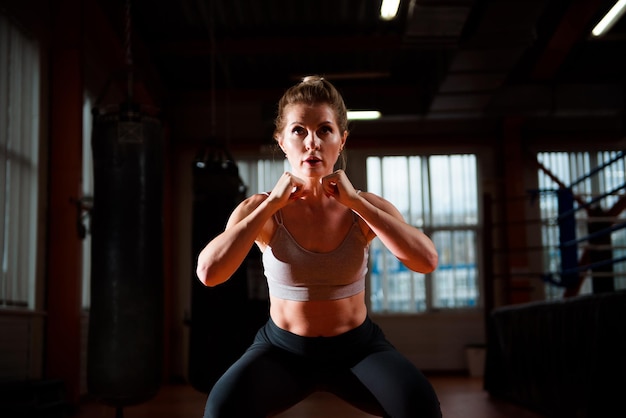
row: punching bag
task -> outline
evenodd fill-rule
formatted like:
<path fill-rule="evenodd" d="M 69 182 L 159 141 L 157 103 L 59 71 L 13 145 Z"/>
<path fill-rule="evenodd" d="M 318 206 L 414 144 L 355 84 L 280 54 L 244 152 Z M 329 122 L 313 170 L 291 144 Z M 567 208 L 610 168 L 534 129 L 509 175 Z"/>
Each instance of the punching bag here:
<path fill-rule="evenodd" d="M 87 372 L 88 392 L 102 402 L 117 407 L 141 403 L 153 397 L 158 391 L 162 379 L 163 327 L 163 242 L 162 232 L 163 145 L 161 124 L 158 119 L 141 114 L 139 106 L 125 102 L 112 112 L 93 111 L 92 147 L 94 166 L 94 197 L 91 223 L 92 239 L 91 302 L 89 321 Z"/>
<path fill-rule="evenodd" d="M 257 324 L 250 321 L 264 322 L 263 313 L 256 315 L 249 297 L 246 260 L 228 281 L 214 287 L 206 287 L 199 280 L 193 271 L 191 281 L 192 286 L 189 352 L 189 381 L 195 389 L 208 393 L 217 380 L 235 360 L 239 358 L 252 341 Z M 200 151 L 192 166 L 193 182 L 192 249 L 192 264 L 196 266 L 198 254 L 210 240 L 222 232 L 232 211 L 245 197 L 245 187 L 239 176 L 238 167 L 224 146 L 214 140 Z M 252 257 L 255 252 L 251 251 L 248 258 Z"/>

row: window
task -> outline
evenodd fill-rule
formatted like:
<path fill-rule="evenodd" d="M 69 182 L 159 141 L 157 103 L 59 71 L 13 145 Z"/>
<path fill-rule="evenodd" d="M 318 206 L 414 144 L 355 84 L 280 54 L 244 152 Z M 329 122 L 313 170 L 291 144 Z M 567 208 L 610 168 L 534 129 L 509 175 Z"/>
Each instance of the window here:
<path fill-rule="evenodd" d="M 474 155 L 443 155 L 439 156 L 396 156 L 367 158 L 367 174 L 368 190 L 385 198 L 394 204 L 409 223 L 423 230 L 434 242 L 439 252 L 439 266 L 433 273 L 425 275 L 408 270 L 376 238 L 371 245 L 370 299 L 372 312 L 401 312 L 416 313 L 436 309 L 474 307 L 479 305 L 477 253 L 478 205 L 476 159 Z"/>
<path fill-rule="evenodd" d="M 580 199 L 578 204 L 574 203 L 576 224 L 575 231 L 576 239 L 581 239 L 589 234 L 588 226 L 593 222 L 603 222 L 602 216 L 590 218 L 585 210 L 580 210 L 584 204 L 595 204 L 603 212 L 611 210 L 619 201 L 624 199 L 625 187 L 626 158 L 623 152 L 604 151 L 595 153 L 585 152 L 553 152 L 539 153 L 537 159 L 545 169 L 539 169 L 538 176 L 540 210 L 542 222 L 542 245 L 544 249 L 543 268 L 547 275 L 553 274 L 558 284 L 558 273 L 562 270 L 558 221 L 559 211 L 556 191 L 559 187 L 558 182 L 572 189 L 573 194 Z M 622 228 L 611 232 L 611 251 L 614 260 L 626 258 L 626 230 Z M 618 262 L 613 265 L 612 277 L 602 277 L 606 280 L 613 280 L 616 289 L 626 289 L 626 262 Z M 546 299 L 553 300 L 563 297 L 563 288 L 548 281 L 545 288 Z M 587 294 L 592 293 L 591 272 L 583 272 L 583 283 L 578 294 Z M 612 219 L 603 219 L 615 226 L 623 225 L 626 217 L 623 210 Z M 577 259 L 581 257 L 589 242 L 581 241 L 578 246 Z"/>
<path fill-rule="evenodd" d="M 4 16 L 0 14 L 0 211 L 2 222 L 0 226 L 0 254 L 2 266 L 0 278 L 0 307 L 34 308 L 35 300 L 36 250 L 39 147 L 39 53 L 37 44 L 20 31 Z"/>

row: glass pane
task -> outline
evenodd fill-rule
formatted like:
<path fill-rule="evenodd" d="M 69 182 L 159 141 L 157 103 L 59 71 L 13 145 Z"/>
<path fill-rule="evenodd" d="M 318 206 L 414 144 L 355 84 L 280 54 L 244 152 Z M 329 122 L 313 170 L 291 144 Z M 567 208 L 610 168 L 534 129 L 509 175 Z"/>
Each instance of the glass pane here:
<path fill-rule="evenodd" d="M 382 181 L 381 162 L 381 158 L 375 157 L 370 157 L 366 159 L 367 175 L 367 190 L 378 195 L 382 196 Z"/>
<path fill-rule="evenodd" d="M 476 231 L 460 230 L 454 231 L 440 231 L 435 233 L 433 237 L 436 247 L 440 249 L 439 260 L 439 265 L 432 275 L 433 279 L 434 296 L 433 305 L 438 308 L 463 307 L 473 307 L 478 306 L 478 297 L 476 251 Z"/>
<path fill-rule="evenodd" d="M 92 116 L 91 114 L 92 104 L 90 100 L 86 99 L 83 105 L 83 144 L 82 165 L 82 197 L 94 197 L 93 176 L 93 158 L 91 144 L 92 122 Z M 82 242 L 82 308 L 87 310 L 90 306 L 91 282 L 91 234 L 87 232 Z M 88 219 L 84 215 L 82 221 L 85 227 L 89 226 Z"/>
<path fill-rule="evenodd" d="M 0 66 L 3 70 L 0 79 L 0 148 L 0 214 L 3 220 L 0 224 L 0 259 L 2 264 L 0 278 L 0 306 L 23 307 L 34 308 L 36 291 L 35 286 L 35 279 L 38 202 L 39 154 L 39 92 L 40 88 L 39 71 L 39 51 L 37 43 L 27 37 L 11 22 L 0 14 Z"/>
<path fill-rule="evenodd" d="M 382 196 L 394 204 L 402 214 L 405 219 L 409 219 L 409 177 L 407 157 L 385 157 L 382 161 Z"/>
<path fill-rule="evenodd" d="M 370 256 L 370 300 L 372 312 L 422 312 L 426 310 L 425 289 L 425 275 L 409 271 L 377 238 L 372 242 Z"/>
<path fill-rule="evenodd" d="M 433 156 L 429 158 L 430 186 L 430 193 L 432 200 L 433 225 L 476 225 L 478 221 L 478 209 L 476 167 L 475 155 L 444 155 L 442 156 Z"/>
<path fill-rule="evenodd" d="M 422 158 L 418 157 L 409 157 L 408 161 L 409 177 L 408 179 L 409 183 L 410 215 L 406 218 L 408 222 L 417 227 L 422 228 L 426 223 L 430 224 L 431 223 L 424 218 L 430 213 L 427 207 L 429 201 L 427 193 L 428 193 L 428 188 L 423 187 L 424 182 L 422 170 L 424 169 L 422 162 Z"/>

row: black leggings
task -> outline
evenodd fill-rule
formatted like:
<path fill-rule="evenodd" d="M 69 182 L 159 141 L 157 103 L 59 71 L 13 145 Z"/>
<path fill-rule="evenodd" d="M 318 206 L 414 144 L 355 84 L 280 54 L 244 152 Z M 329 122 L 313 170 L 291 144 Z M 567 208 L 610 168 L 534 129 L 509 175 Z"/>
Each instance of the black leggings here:
<path fill-rule="evenodd" d="M 203 418 L 268 417 L 279 413 L 295 405 L 315 391 L 326 391 L 332 393 L 358 408 L 372 415 L 397 418 L 441 418 L 439 401 L 433 388 L 420 371 L 387 341 L 381 329 L 368 318 L 362 325 L 341 335 L 333 337 L 302 337 L 279 328 L 271 320 L 259 330 L 252 345 L 225 373 L 217 382 L 209 394 Z"/>

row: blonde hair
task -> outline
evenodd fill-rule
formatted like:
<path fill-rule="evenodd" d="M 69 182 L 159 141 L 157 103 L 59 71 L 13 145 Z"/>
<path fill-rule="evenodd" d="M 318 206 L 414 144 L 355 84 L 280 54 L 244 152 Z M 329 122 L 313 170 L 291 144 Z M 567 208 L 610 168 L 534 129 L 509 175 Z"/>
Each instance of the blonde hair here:
<path fill-rule="evenodd" d="M 302 81 L 288 89 L 281 98 L 278 103 L 277 115 L 274 122 L 275 127 L 274 134 L 274 138 L 277 139 L 279 134 L 284 128 L 284 112 L 286 107 L 293 104 L 305 104 L 309 105 L 326 104 L 330 106 L 334 113 L 339 128 L 342 133 L 348 131 L 347 109 L 341 95 L 338 91 L 331 83 L 321 76 L 317 75 L 311 75 L 303 78 Z"/>

